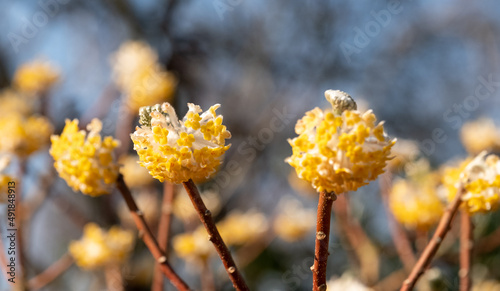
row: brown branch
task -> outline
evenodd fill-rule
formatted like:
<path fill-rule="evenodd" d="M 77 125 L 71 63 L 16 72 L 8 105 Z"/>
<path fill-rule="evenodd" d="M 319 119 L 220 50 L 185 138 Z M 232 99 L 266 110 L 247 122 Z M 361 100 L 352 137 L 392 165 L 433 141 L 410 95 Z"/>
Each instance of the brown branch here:
<path fill-rule="evenodd" d="M 460 284 L 460 291 L 469 291 L 471 288 L 471 277 L 470 270 L 472 258 L 471 258 L 473 246 L 473 225 L 471 219 L 469 215 L 466 210 L 461 210 L 460 214 L 461 216 L 460 249 L 460 268 L 459 272 Z"/>
<path fill-rule="evenodd" d="M 106 268 L 105 268 L 104 272 L 105 274 L 105 278 L 107 289 L 109 291 L 125 291 L 125 289 L 123 283 L 123 279 L 120 268 L 117 266 L 110 266 Z"/>
<path fill-rule="evenodd" d="M 408 291 L 413 289 L 415 285 L 418 280 L 428 267 L 447 233 L 450 229 L 451 223 L 462 201 L 462 196 L 464 192 L 463 186 L 460 186 L 457 192 L 456 196 L 443 215 L 431 240 L 425 249 L 414 267 L 412 271 L 401 287 L 400 291 Z"/>
<path fill-rule="evenodd" d="M 313 291 L 322 291 L 326 290 L 326 273 L 327 261 L 329 254 L 328 250 L 330 229 L 331 214 L 333 202 L 337 199 L 336 193 L 323 191 L 319 193 L 319 197 L 317 213 L 317 230 L 316 235 L 314 264 L 312 269 L 313 275 Z"/>
<path fill-rule="evenodd" d="M 41 273 L 34 277 L 29 280 L 27 284 L 30 290 L 39 290 L 41 289 L 54 280 L 68 269 L 74 262 L 73 258 L 67 253 Z"/>
<path fill-rule="evenodd" d="M 142 239 L 156 260 L 160 268 L 163 273 L 178 290 L 190 290 L 187 284 L 177 275 L 168 262 L 164 252 L 160 248 L 155 238 L 144 219 L 143 214 L 138 208 L 133 198 L 129 189 L 125 183 L 123 177 L 120 173 L 117 180 L 117 187 L 125 201 L 128 207 L 136 225 L 139 231 L 139 235 Z"/>
<path fill-rule="evenodd" d="M 380 188 L 380 192 L 384 205 L 385 206 L 391 234 L 391 237 L 397 253 L 405 269 L 409 274 L 416 262 L 415 255 L 412 248 L 411 243 L 407 235 L 407 234 L 401 226 L 395 219 L 393 215 L 390 211 L 388 200 L 389 195 L 391 186 L 391 174 L 392 173 L 388 172 L 383 175 L 381 180 L 379 182 Z"/>
<path fill-rule="evenodd" d="M 165 182 L 163 186 L 164 186 L 163 200 L 162 201 L 160 222 L 159 222 L 157 238 L 161 249 L 163 249 L 168 259 L 168 248 L 170 230 L 172 214 L 172 210 L 175 193 L 175 185 L 169 182 Z M 152 291 L 162 291 L 164 282 L 162 272 L 156 265 L 154 273 Z"/>
<path fill-rule="evenodd" d="M 233 283 L 233 287 L 237 290 L 249 290 L 241 274 L 236 266 L 229 250 L 219 233 L 211 214 L 210 210 L 207 209 L 194 182 L 190 179 L 189 181 L 183 183 L 185 189 L 188 194 L 199 217 L 209 235 L 209 239 L 213 244 L 219 256 L 222 261 L 230 279 Z"/>
<path fill-rule="evenodd" d="M 213 270 L 212 272 L 211 268 L 210 263 L 208 259 L 204 259 L 206 260 L 203 260 L 203 265 L 202 270 L 200 275 L 200 279 L 202 288 L 202 291 L 214 291 L 216 290 L 215 286 Z"/>
<path fill-rule="evenodd" d="M 351 216 L 347 195 L 342 195 L 333 206 L 337 224 L 339 225 L 342 234 L 346 237 L 356 256 L 357 262 L 359 261 L 361 277 L 365 284 L 370 285 L 374 284 L 378 280 L 379 274 L 379 260 L 378 253 L 376 248 L 367 235 L 360 224 Z"/>

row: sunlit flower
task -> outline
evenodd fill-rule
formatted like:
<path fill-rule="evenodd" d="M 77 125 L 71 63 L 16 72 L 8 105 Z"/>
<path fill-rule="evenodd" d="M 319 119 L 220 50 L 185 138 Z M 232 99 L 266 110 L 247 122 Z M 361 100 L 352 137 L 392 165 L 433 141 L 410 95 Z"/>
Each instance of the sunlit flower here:
<path fill-rule="evenodd" d="M 355 291 L 370 291 L 374 290 L 364 285 L 352 275 L 348 273 L 344 273 L 340 278 L 334 278 L 330 279 L 327 283 L 327 290 L 334 290 Z"/>
<path fill-rule="evenodd" d="M 223 220 L 216 224 L 224 241 L 228 245 L 242 245 L 259 239 L 260 236 L 266 232 L 269 226 L 267 219 L 264 214 L 251 210 L 250 211 L 243 213 L 239 211 L 233 211 L 226 216 Z"/>
<path fill-rule="evenodd" d="M 274 230 L 277 235 L 287 241 L 292 242 L 303 238 L 311 231 L 315 228 L 316 210 L 303 208 L 301 202 L 295 199 L 288 198 L 280 201 L 278 208 L 279 213 L 274 221 Z"/>
<path fill-rule="evenodd" d="M 293 155 L 285 160 L 294 167 L 299 177 L 311 183 L 317 191 L 332 191 L 339 194 L 349 191 L 353 191 L 373 180 L 382 173 L 389 157 L 391 148 L 396 140 L 390 140 L 385 133 L 382 122 L 377 124 L 375 115 L 370 111 L 363 113 L 357 112 L 355 102 L 345 92 L 329 90 L 324 94 L 333 107 L 325 110 L 316 108 L 306 113 L 304 117 L 297 122 L 295 130 L 299 136 L 289 141 L 292 147 Z"/>
<path fill-rule="evenodd" d="M 113 74 L 116 83 L 125 94 L 125 101 L 132 112 L 137 112 L 140 107 L 147 106 L 169 100 L 173 95 L 176 85 L 176 79 L 172 74 L 164 70 L 158 60 L 158 56 L 152 48 L 144 42 L 136 41 L 130 41 L 124 43 L 112 57 Z"/>
<path fill-rule="evenodd" d="M 13 80 L 14 86 L 21 91 L 30 94 L 39 94 L 44 92 L 51 88 L 54 83 L 58 81 L 59 77 L 59 72 L 50 62 L 42 60 L 37 60 L 21 65 L 15 73 Z"/>
<path fill-rule="evenodd" d="M 118 165 L 113 154 L 113 150 L 119 145 L 118 141 L 109 136 L 102 139 L 100 133 L 103 124 L 98 119 L 94 119 L 87 126 L 88 134 L 83 130 L 78 130 L 78 120 L 71 121 L 66 119 L 66 125 L 60 136 L 54 135 L 51 137 L 52 145 L 50 152 L 55 161 L 54 165 L 59 174 L 68 184 L 75 191 L 79 190 L 83 193 L 92 196 L 97 196 L 110 193 L 117 178 L 118 174 Z"/>
<path fill-rule="evenodd" d="M 0 131 L 4 137 L 0 139 L 0 152 L 6 152 L 25 157 L 42 148 L 48 144 L 53 130 L 51 123 L 44 117 L 38 116 L 31 116 L 27 117 L 18 112 L 13 112 L 0 116 Z"/>
<path fill-rule="evenodd" d="M 459 167 L 446 169 L 443 178 L 443 183 L 447 190 L 447 196 L 450 201 L 456 196 L 458 188 L 461 182 L 466 190 L 462 198 L 463 202 L 462 206 L 471 214 L 489 212 L 497 209 L 500 205 L 500 161 L 498 156 L 494 155 L 487 155 L 484 151 L 471 161 L 467 160 L 461 163 Z"/>
<path fill-rule="evenodd" d="M 222 123 L 223 117 L 215 112 L 220 105 L 215 105 L 200 115 L 202 111 L 199 106 L 189 103 L 189 110 L 183 119 L 179 120 L 173 107 L 167 102 L 162 105 L 156 105 L 152 107 L 141 107 L 140 118 L 141 127 L 137 127 L 135 132 L 131 136 L 136 150 L 140 158 L 140 164 L 147 169 L 152 176 L 162 182 L 166 180 L 174 183 L 182 183 L 191 179 L 195 182 L 201 182 L 207 180 L 215 174 L 222 161 L 223 154 L 231 145 L 225 145 L 225 140 L 231 137 L 230 133 Z"/>
<path fill-rule="evenodd" d="M 207 232 L 203 226 L 199 226 L 194 232 L 188 233 L 179 234 L 174 237 L 172 241 L 174 250 L 177 255 L 182 258 L 193 261 L 198 262 L 202 262 L 207 260 L 214 252 L 213 244 L 209 241 Z"/>
<path fill-rule="evenodd" d="M 485 150 L 488 151 L 500 151 L 500 132 L 491 119 L 483 118 L 474 121 L 465 123 L 462 127 L 460 133 L 460 137 L 463 144 L 466 149 L 470 154 L 475 155 Z"/>
<path fill-rule="evenodd" d="M 27 116 L 32 113 L 33 109 L 33 105 L 31 101 L 26 98 L 21 94 L 12 89 L 4 89 L 0 91 L 0 116 L 4 116 L 15 112 L 20 114 L 23 116 Z"/>
<path fill-rule="evenodd" d="M 120 170 L 124 178 L 125 182 L 130 188 L 147 186 L 151 184 L 154 180 L 145 168 L 140 166 L 138 162 L 139 162 L 139 158 L 135 155 L 129 155 L 123 156 L 119 159 L 119 164 L 121 165 Z"/>
<path fill-rule="evenodd" d="M 156 193 L 150 189 L 141 188 L 141 189 L 136 195 L 134 192 L 134 199 L 138 207 L 143 214 L 144 218 L 147 223 L 149 227 L 153 228 L 157 223 L 160 216 L 161 204 Z M 118 215 L 123 225 L 133 229 L 135 227 L 135 223 L 132 216 L 130 214 L 130 210 L 123 200 L 118 207 Z"/>
<path fill-rule="evenodd" d="M 6 169 L 10 162 L 10 156 L 6 155 L 0 157 L 0 204 L 6 203 L 8 199 L 8 194 L 9 186 L 14 186 L 15 185 L 15 181 L 13 177 L 4 173 L 5 169 Z M 13 185 L 9 185 L 9 182 L 14 182 L 14 184 Z"/>
<path fill-rule="evenodd" d="M 198 214 L 195 209 L 189 197 L 185 191 L 184 187 L 179 187 L 173 203 L 173 211 L 174 215 L 182 220 L 187 223 L 198 220 Z M 200 195 L 203 201 L 206 206 L 211 212 L 213 216 L 217 215 L 220 209 L 221 205 L 220 199 L 217 193 L 209 190 L 207 191 L 203 191 Z"/>
<path fill-rule="evenodd" d="M 401 179 L 394 182 L 392 189 L 389 195 L 389 206 L 396 220 L 409 229 L 427 230 L 438 223 L 444 211 L 444 206 L 437 194 L 436 189 L 439 182 L 439 177 L 433 173 L 428 173 L 422 177 L 414 178 L 409 178 L 405 180 Z"/>
<path fill-rule="evenodd" d="M 128 257 L 133 248 L 135 240 L 133 232 L 129 231 L 123 230 L 116 226 L 113 227 L 107 232 L 94 223 L 88 223 L 84 228 L 84 232 L 83 236 L 80 240 L 71 242 L 69 246 L 69 252 L 74 258 L 77 265 L 83 269 L 90 270 L 123 263 Z"/>

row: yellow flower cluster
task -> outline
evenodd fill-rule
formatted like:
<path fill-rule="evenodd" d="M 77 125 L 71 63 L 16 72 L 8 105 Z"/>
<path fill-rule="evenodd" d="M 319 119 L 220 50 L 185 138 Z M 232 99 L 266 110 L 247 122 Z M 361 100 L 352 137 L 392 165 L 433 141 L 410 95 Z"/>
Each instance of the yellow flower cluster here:
<path fill-rule="evenodd" d="M 198 214 L 195 209 L 188 195 L 185 191 L 184 187 L 179 187 L 176 193 L 175 198 L 173 204 L 173 212 L 175 216 L 179 218 L 186 223 L 191 223 L 194 221 L 198 221 Z M 219 197 L 216 192 L 210 191 L 203 191 L 200 195 L 203 201 L 206 206 L 211 212 L 213 216 L 216 216 L 219 211 L 221 207 L 221 203 Z"/>
<path fill-rule="evenodd" d="M 259 239 L 260 236 L 268 230 L 268 222 L 265 216 L 261 213 L 252 210 L 245 213 L 236 211 L 231 213 L 221 221 L 217 223 L 217 227 L 225 243 L 229 246 L 239 246 Z M 177 255 L 188 260 L 201 261 L 208 259 L 211 255 L 215 253 L 212 244 L 209 240 L 207 232 L 203 226 L 198 226 L 193 232 L 180 234 L 173 238 L 173 247 Z"/>
<path fill-rule="evenodd" d="M 135 240 L 134 235 L 131 231 L 123 230 L 116 226 L 113 227 L 107 232 L 94 223 L 85 224 L 83 237 L 77 241 L 72 241 L 69 246 L 69 252 L 74 258 L 77 265 L 82 269 L 91 270 L 113 265 L 122 264 L 129 255 L 133 248 Z"/>
<path fill-rule="evenodd" d="M 455 197 L 460 183 L 462 183 L 465 189 L 465 193 L 462 197 L 463 202 L 462 206 L 466 209 L 469 214 L 484 213 L 496 210 L 500 205 L 500 160 L 498 156 L 494 155 L 487 156 L 487 152 L 482 152 L 471 161 L 467 160 L 461 163 L 459 167 L 445 169 L 443 177 L 443 184 L 447 191 L 447 196 L 450 202 Z"/>
<path fill-rule="evenodd" d="M 189 103 L 189 110 L 183 119 L 179 120 L 173 107 L 167 102 L 162 105 L 156 105 L 152 107 L 143 107 L 140 114 L 142 126 L 137 128 L 131 136 L 136 150 L 140 158 L 140 165 L 148 169 L 150 174 L 161 182 L 165 180 L 175 183 L 181 183 L 191 179 L 195 182 L 201 182 L 207 180 L 215 174 L 222 161 L 223 154 L 231 145 L 225 145 L 225 140 L 231 137 L 230 133 L 222 123 L 223 117 L 215 112 L 220 105 L 215 105 L 200 115 L 202 111 L 199 106 Z"/>
<path fill-rule="evenodd" d="M 13 112 L 0 116 L 0 130 L 4 138 L 0 139 L 0 151 L 14 154 L 25 157 L 38 150 L 48 144 L 53 128 L 49 121 L 45 118 L 40 116 L 26 116 L 18 112 Z"/>
<path fill-rule="evenodd" d="M 293 199 L 288 199 L 280 201 L 279 206 L 279 213 L 274 222 L 274 231 L 278 236 L 287 241 L 292 242 L 304 238 L 309 232 L 315 228 L 315 224 L 316 212 L 311 209 L 306 209 L 302 207 L 302 203 L 300 201 Z"/>
<path fill-rule="evenodd" d="M 437 194 L 436 188 L 439 182 L 439 177 L 434 173 L 429 173 L 417 179 L 409 178 L 405 180 L 398 180 L 393 184 L 392 189 L 389 195 L 389 207 L 396 220 L 408 229 L 428 230 L 440 221 L 441 216 L 444 212 L 444 206 Z"/>
<path fill-rule="evenodd" d="M 258 238 L 268 230 L 268 221 L 264 214 L 251 210 L 245 213 L 234 211 L 230 213 L 221 221 L 217 225 L 222 238 L 227 245 L 241 245 L 260 239 Z"/>
<path fill-rule="evenodd" d="M 158 56 L 148 44 L 138 41 L 130 41 L 124 43 L 112 57 L 112 65 L 115 82 L 126 95 L 126 99 L 127 105 L 132 112 L 137 112 L 140 107 L 147 106 L 169 100 L 172 96 L 175 90 L 177 79 L 170 73 L 164 70 L 158 61 Z"/>
<path fill-rule="evenodd" d="M 13 84 L 16 88 L 22 92 L 29 94 L 39 94 L 44 92 L 48 90 L 54 83 L 58 81 L 59 77 L 59 73 L 57 69 L 51 64 L 47 61 L 41 60 L 36 60 L 22 65 L 21 65 L 15 73 L 13 80 Z"/>
<path fill-rule="evenodd" d="M 143 187 L 151 184 L 155 180 L 149 174 L 147 170 L 142 167 L 138 164 L 139 160 L 136 155 L 128 155 L 126 156 L 122 156 L 119 160 L 119 164 L 121 165 L 120 170 L 124 178 L 126 184 L 131 188 L 139 187 Z"/>
<path fill-rule="evenodd" d="M 66 119 L 66 124 L 60 136 L 54 135 L 51 137 L 52 145 L 50 152 L 55 161 L 54 165 L 59 174 L 68 184 L 75 191 L 79 190 L 83 193 L 92 196 L 97 196 L 110 193 L 118 175 L 118 165 L 115 160 L 113 150 L 119 145 L 118 141 L 109 136 L 102 139 L 100 135 L 102 124 L 98 119 L 94 119 L 87 126 L 88 134 L 83 130 L 79 130 L 78 125 L 78 120 L 70 121 Z"/>
<path fill-rule="evenodd" d="M 463 144 L 466 149 L 470 154 L 475 155 L 485 150 L 488 151 L 500 151 L 500 132 L 491 119 L 482 118 L 475 121 L 465 123 L 460 131 L 460 137 Z"/>
<path fill-rule="evenodd" d="M 0 93 L 0 116 L 4 116 L 10 114 L 14 112 L 18 113 L 24 116 L 27 116 L 31 114 L 33 110 L 33 105 L 30 98 L 30 100 L 28 100 L 24 97 L 25 96 L 14 90 L 9 88 L 10 89 L 3 89 Z"/>
<path fill-rule="evenodd" d="M 190 233 L 186 233 L 180 234 L 175 236 L 172 241 L 174 250 L 176 254 L 180 257 L 191 261 L 200 262 L 206 261 L 214 252 L 213 244 L 209 241 L 207 232 L 203 226 L 199 226 L 196 230 Z"/>
<path fill-rule="evenodd" d="M 285 160 L 294 167 L 299 177 L 311 183 L 317 191 L 332 191 L 338 194 L 355 190 L 373 180 L 382 173 L 389 157 L 391 148 L 396 140 L 390 140 L 384 132 L 383 123 L 375 123 L 376 117 L 370 110 L 364 113 L 354 110 L 338 108 L 338 104 L 343 102 L 348 95 L 344 92 L 328 90 L 324 93 L 333 108 L 324 110 L 316 108 L 306 113 L 304 117 L 297 122 L 295 130 L 299 136 L 289 141 L 292 147 L 293 155 Z"/>

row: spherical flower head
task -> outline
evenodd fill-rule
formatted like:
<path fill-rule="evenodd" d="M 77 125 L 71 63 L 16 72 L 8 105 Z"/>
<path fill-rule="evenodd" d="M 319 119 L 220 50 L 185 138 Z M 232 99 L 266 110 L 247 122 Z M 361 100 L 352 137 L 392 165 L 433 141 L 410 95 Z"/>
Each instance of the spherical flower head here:
<path fill-rule="evenodd" d="M 436 189 L 439 182 L 439 177 L 434 173 L 429 173 L 418 179 L 409 178 L 405 180 L 401 179 L 396 181 L 393 185 L 389 197 L 389 207 L 396 220 L 408 229 L 413 230 L 428 230 L 439 222 L 445 208 L 438 195 Z"/>
<path fill-rule="evenodd" d="M 24 64 L 18 68 L 14 75 L 13 82 L 14 86 L 23 92 L 30 94 L 39 94 L 44 92 L 50 89 L 52 85 L 58 81 L 59 77 L 59 73 L 57 69 L 49 62 L 44 60 L 36 60 L 29 63 Z"/>
<path fill-rule="evenodd" d="M 74 258 L 77 265 L 81 268 L 87 270 L 92 270 L 112 265 L 117 265 L 123 263 L 130 253 L 133 248 L 134 242 L 135 241 L 133 233 L 130 231 L 123 230 L 118 227 L 113 227 L 107 232 L 94 223 L 89 223 L 84 228 L 84 232 L 83 236 L 80 240 L 71 242 L 69 246 L 69 252 Z"/>
<path fill-rule="evenodd" d="M 452 201 L 456 195 L 458 187 L 462 184 L 465 190 L 465 192 L 462 197 L 463 202 L 462 207 L 471 215 L 478 213 L 485 213 L 496 210 L 500 205 L 500 160 L 498 156 L 494 155 L 487 156 L 487 152 L 482 152 L 471 161 L 470 159 L 461 163 L 459 167 L 445 169 L 443 177 L 443 184 L 447 191 L 448 200 Z"/>
<path fill-rule="evenodd" d="M 300 201 L 288 198 L 281 201 L 278 207 L 279 213 L 274 222 L 274 230 L 277 235 L 286 241 L 293 242 L 303 238 L 311 231 L 315 228 L 316 212 L 312 209 L 305 209 Z"/>
<path fill-rule="evenodd" d="M 349 191 L 353 191 L 373 180 L 384 171 L 385 164 L 390 158 L 390 151 L 396 140 L 390 140 L 384 131 L 383 122 L 376 124 L 376 118 L 371 110 L 364 113 L 351 109 L 355 107 L 343 92 L 329 90 L 326 95 L 333 108 L 323 110 L 316 108 L 306 113 L 304 117 L 297 122 L 295 130 L 299 136 L 289 141 L 293 152 L 292 156 L 285 160 L 294 167 L 299 177 L 311 183 L 317 191 L 332 191 L 339 194 Z M 336 112 L 342 112 L 339 116 Z"/>
<path fill-rule="evenodd" d="M 51 138 L 52 144 L 50 152 L 55 161 L 54 165 L 59 174 L 75 192 L 79 190 L 83 193 L 92 196 L 99 196 L 105 194 L 109 194 L 112 190 L 118 175 L 118 167 L 113 151 L 119 144 L 119 141 L 108 136 L 103 139 L 100 134 L 102 127 L 102 123 L 97 119 L 93 119 L 87 127 L 88 132 L 78 129 L 78 120 L 70 121 L 66 119 L 66 124 L 60 136 L 54 134 Z"/>
<path fill-rule="evenodd" d="M 251 209 L 250 211 L 243 213 L 239 211 L 234 211 L 230 213 L 221 221 L 217 225 L 222 238 L 227 245 L 242 245 L 259 239 L 259 237 L 267 231 L 269 224 L 267 219 L 264 214 Z"/>
<path fill-rule="evenodd" d="M 127 105 L 132 112 L 137 112 L 140 107 L 158 103 L 169 100 L 173 95 L 176 87 L 177 81 L 175 77 L 164 69 L 158 61 L 158 55 L 148 44 L 138 41 L 130 41 L 124 43 L 112 57 L 111 61 L 113 69 L 113 76 L 116 84 L 125 95 L 125 101 Z"/>
<path fill-rule="evenodd" d="M 199 226 L 197 229 L 190 233 L 185 233 L 176 235 L 172 240 L 174 252 L 180 257 L 192 261 L 200 263 L 204 262 L 214 253 L 214 249 L 211 242 L 209 241 L 207 232 L 203 226 Z"/>
<path fill-rule="evenodd" d="M 162 105 L 156 105 L 152 107 L 142 107 L 140 113 L 140 119 L 141 127 L 137 127 L 135 132 L 131 135 L 134 145 L 140 159 L 140 165 L 148 169 L 152 176 L 162 182 L 166 180 L 173 183 L 182 183 L 191 179 L 195 182 L 201 182 L 205 181 L 214 175 L 222 162 L 223 155 L 230 145 L 225 145 L 225 140 L 231 137 L 230 133 L 222 123 L 223 117 L 215 112 L 220 105 L 216 104 L 200 115 L 202 111 L 199 106 L 189 103 L 189 110 L 183 119 L 179 120 L 172 106 L 167 102 Z"/>
<path fill-rule="evenodd" d="M 475 121 L 465 123 L 462 127 L 460 131 L 460 137 L 463 144 L 466 150 L 472 155 L 476 155 L 483 151 L 500 151 L 500 132 L 494 123 L 492 119 L 482 118 Z"/>
<path fill-rule="evenodd" d="M 48 144 L 53 130 L 51 123 L 44 117 L 40 116 L 25 116 L 18 112 L 12 112 L 8 114 L 0 116 L 0 130 L 5 138 L 0 139 L 0 152 L 6 152 L 18 155 L 18 156 L 25 157 L 42 148 Z"/>

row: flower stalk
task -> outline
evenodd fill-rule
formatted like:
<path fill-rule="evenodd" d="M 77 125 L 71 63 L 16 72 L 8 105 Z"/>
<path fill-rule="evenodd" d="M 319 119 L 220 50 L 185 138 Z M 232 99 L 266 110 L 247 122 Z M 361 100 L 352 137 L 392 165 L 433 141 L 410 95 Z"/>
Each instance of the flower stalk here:
<path fill-rule="evenodd" d="M 337 197 L 335 193 L 323 191 L 319 193 L 319 197 L 317 215 L 317 228 L 315 244 L 315 251 L 314 264 L 311 269 L 313 273 L 313 291 L 322 291 L 326 290 L 326 273 L 327 261 L 329 254 L 328 250 L 329 240 L 330 226 L 332 206 Z"/>
<path fill-rule="evenodd" d="M 139 235 L 146 245 L 156 260 L 160 269 L 163 273 L 177 289 L 182 291 L 190 289 L 186 283 L 182 280 L 172 268 L 168 262 L 164 251 L 161 250 L 156 239 L 146 223 L 144 219 L 143 214 L 138 208 L 133 198 L 129 189 L 125 183 L 122 175 L 119 174 L 116 185 L 124 199 L 128 207 L 136 225 L 139 231 Z"/>
<path fill-rule="evenodd" d="M 450 229 L 452 221 L 462 202 L 462 197 L 465 191 L 464 187 L 461 184 L 458 189 L 457 194 L 452 202 L 448 207 L 441 219 L 433 236 L 421 255 L 409 276 L 403 283 L 400 291 L 406 291 L 413 290 L 414 287 L 419 278 L 423 275 L 425 271 L 428 267 L 446 235 Z"/>
<path fill-rule="evenodd" d="M 245 291 L 249 289 L 244 280 L 236 265 L 228 248 L 224 242 L 216 226 L 211 213 L 206 207 L 194 182 L 191 179 L 182 183 L 187 192 L 200 219 L 208 233 L 209 239 L 213 244 L 219 256 L 222 261 L 228 275 L 233 284 L 234 288 L 239 291 Z"/>

